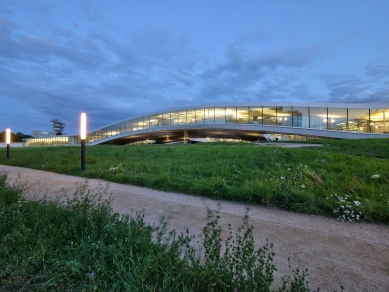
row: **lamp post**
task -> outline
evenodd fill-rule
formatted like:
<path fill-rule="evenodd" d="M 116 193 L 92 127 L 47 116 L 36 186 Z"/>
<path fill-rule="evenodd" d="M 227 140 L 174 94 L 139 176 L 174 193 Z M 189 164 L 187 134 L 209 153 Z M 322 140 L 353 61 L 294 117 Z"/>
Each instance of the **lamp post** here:
<path fill-rule="evenodd" d="M 6 136 L 7 152 L 7 159 L 11 158 L 10 157 L 10 144 L 11 140 L 10 135 L 10 130 L 8 127 L 6 130 Z"/>
<path fill-rule="evenodd" d="M 81 145 L 81 170 L 84 171 L 85 169 L 85 148 L 86 130 L 86 113 L 81 113 L 81 127 L 80 131 Z"/>

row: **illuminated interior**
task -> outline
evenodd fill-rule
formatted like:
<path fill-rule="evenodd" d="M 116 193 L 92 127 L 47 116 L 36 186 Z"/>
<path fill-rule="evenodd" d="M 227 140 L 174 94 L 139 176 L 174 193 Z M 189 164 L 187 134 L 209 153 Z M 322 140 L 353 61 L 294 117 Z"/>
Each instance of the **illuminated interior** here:
<path fill-rule="evenodd" d="M 352 133 L 362 133 L 389 134 L 389 104 L 381 105 L 376 107 L 371 104 L 348 104 L 341 106 L 345 104 L 331 104 L 331 107 L 326 104 L 314 104 L 314 106 L 303 106 L 307 104 L 294 103 L 285 107 L 278 103 L 274 106 L 265 104 L 242 106 L 212 106 L 184 108 L 160 112 L 120 121 L 95 130 L 87 135 L 86 142 L 90 144 L 108 143 L 114 140 L 121 144 L 133 144 L 139 141 L 156 140 L 156 143 L 169 143 L 193 139 L 234 140 L 254 141 L 265 138 L 264 134 L 271 134 L 276 138 L 278 127 L 284 127 L 330 131 L 336 131 Z M 80 143 L 79 137 L 72 137 L 52 137 L 26 140 L 28 145 L 71 145 Z M 243 126 L 248 125 L 251 129 L 238 132 L 232 130 L 233 125 Z M 230 129 L 225 131 L 213 129 L 213 125 L 228 125 Z M 295 131 L 290 131 L 289 135 L 283 135 L 289 139 L 296 137 L 299 141 L 302 135 L 296 135 Z M 170 128 L 175 129 L 169 135 L 165 133 Z"/>

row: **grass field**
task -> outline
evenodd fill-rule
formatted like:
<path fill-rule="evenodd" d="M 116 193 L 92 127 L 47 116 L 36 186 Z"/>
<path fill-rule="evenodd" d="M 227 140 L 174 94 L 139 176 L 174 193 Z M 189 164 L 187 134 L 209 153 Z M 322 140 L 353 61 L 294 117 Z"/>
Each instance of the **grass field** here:
<path fill-rule="evenodd" d="M 336 140 L 310 141 L 310 143 L 322 143 L 324 147 L 291 148 L 265 147 L 247 144 L 213 143 L 188 145 L 112 146 L 111 145 L 86 147 L 86 171 L 80 171 L 80 147 L 35 147 L 11 149 L 11 160 L 6 160 L 5 148 L 0 150 L 0 163 L 92 178 L 99 178 L 114 182 L 144 186 L 156 189 L 205 196 L 212 198 L 239 201 L 278 207 L 298 212 L 333 216 L 343 220 L 360 220 L 389 223 L 389 139 L 368 139 L 364 140 Z"/>

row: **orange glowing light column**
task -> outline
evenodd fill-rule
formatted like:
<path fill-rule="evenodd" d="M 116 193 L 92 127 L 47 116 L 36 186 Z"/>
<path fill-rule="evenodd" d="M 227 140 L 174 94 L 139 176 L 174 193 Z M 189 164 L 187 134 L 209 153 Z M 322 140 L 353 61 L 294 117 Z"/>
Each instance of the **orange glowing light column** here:
<path fill-rule="evenodd" d="M 7 159 L 11 158 L 10 157 L 10 149 L 11 137 L 10 137 L 11 135 L 10 134 L 11 132 L 9 128 L 7 129 L 6 130 L 6 137 L 7 153 Z"/>
<path fill-rule="evenodd" d="M 81 145 L 81 170 L 84 171 L 85 169 L 85 148 L 86 130 L 86 113 L 81 113 L 81 127 L 80 131 Z"/>

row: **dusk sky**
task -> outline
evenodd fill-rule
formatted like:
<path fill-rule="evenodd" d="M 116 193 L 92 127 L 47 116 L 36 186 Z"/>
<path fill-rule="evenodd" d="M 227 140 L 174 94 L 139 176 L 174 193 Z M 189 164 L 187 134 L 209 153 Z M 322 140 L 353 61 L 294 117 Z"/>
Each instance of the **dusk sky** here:
<path fill-rule="evenodd" d="M 57 101 L 60 100 L 60 119 L 67 124 L 65 133 L 77 135 L 80 113 L 87 112 L 90 131 L 118 120 L 169 108 L 208 104 L 258 102 L 335 102 L 352 103 L 389 102 L 389 1 L 349 0 L 284 0 L 248 1 L 218 0 L 176 0 L 106 1 L 78 0 L 72 1 L 0 0 L 0 131 L 9 127 L 14 132 L 30 134 L 32 130 L 51 130 L 51 120 L 57 116 Z"/>

